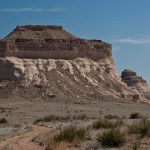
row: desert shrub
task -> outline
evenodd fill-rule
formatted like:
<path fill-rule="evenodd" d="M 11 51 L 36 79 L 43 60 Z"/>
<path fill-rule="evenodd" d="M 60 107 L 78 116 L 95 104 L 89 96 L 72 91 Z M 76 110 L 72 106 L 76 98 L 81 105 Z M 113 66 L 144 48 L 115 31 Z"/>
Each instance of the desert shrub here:
<path fill-rule="evenodd" d="M 114 121 L 110 121 L 107 119 L 102 119 L 95 121 L 93 124 L 93 128 L 97 129 L 104 128 L 112 128 L 119 127 L 122 123 L 123 125 L 123 121 L 120 119 Z"/>
<path fill-rule="evenodd" d="M 69 116 L 63 117 L 61 116 L 49 115 L 42 118 L 39 118 L 34 121 L 34 125 L 35 124 L 39 122 L 45 122 L 60 121 L 65 121 L 73 119 L 74 120 L 84 120 L 89 118 L 84 114 L 82 115 L 73 115 L 72 117 L 68 115 Z"/>
<path fill-rule="evenodd" d="M 8 121 L 4 118 L 0 118 L 0 123 L 2 124 L 3 123 L 7 123 Z"/>
<path fill-rule="evenodd" d="M 135 100 L 139 100 L 140 97 L 139 94 L 135 94 L 134 96 L 133 94 L 133 99 Z"/>
<path fill-rule="evenodd" d="M 84 114 L 82 115 L 73 115 L 72 119 L 75 120 L 84 120 L 89 118 Z"/>
<path fill-rule="evenodd" d="M 143 119 L 130 125 L 129 128 L 130 133 L 137 134 L 142 134 L 144 136 L 150 133 L 150 121 L 146 119 Z"/>
<path fill-rule="evenodd" d="M 62 116 L 48 115 L 50 116 L 46 116 L 42 118 L 40 118 L 34 121 L 34 125 L 35 124 L 39 122 L 47 122 L 56 121 L 60 121 L 69 120 L 70 118 L 70 116 L 62 117 Z"/>
<path fill-rule="evenodd" d="M 139 114 L 141 113 L 135 112 L 133 113 L 131 113 L 129 118 L 132 119 L 136 119 L 141 118 L 143 117 Z"/>
<path fill-rule="evenodd" d="M 140 142 L 138 141 L 134 141 L 132 146 L 132 150 L 139 150 L 140 148 Z"/>
<path fill-rule="evenodd" d="M 68 146 L 66 142 L 57 142 L 51 139 L 49 139 L 49 141 L 46 146 L 46 149 L 44 150 L 66 150 Z"/>
<path fill-rule="evenodd" d="M 119 119 L 121 117 L 114 115 L 107 115 L 103 118 L 108 119 Z"/>
<path fill-rule="evenodd" d="M 79 141 L 84 139 L 88 136 L 88 132 L 87 129 L 83 128 L 78 128 L 74 126 L 71 126 L 67 127 L 62 130 L 56 135 L 54 137 L 54 141 L 58 142 L 65 141 L 71 143 L 75 140 Z"/>
<path fill-rule="evenodd" d="M 116 129 L 112 129 L 105 131 L 102 133 L 97 134 L 97 139 L 101 144 L 102 146 L 107 147 L 118 147 L 122 146 L 125 142 L 125 137 L 124 133 L 120 132 L 120 130 Z"/>

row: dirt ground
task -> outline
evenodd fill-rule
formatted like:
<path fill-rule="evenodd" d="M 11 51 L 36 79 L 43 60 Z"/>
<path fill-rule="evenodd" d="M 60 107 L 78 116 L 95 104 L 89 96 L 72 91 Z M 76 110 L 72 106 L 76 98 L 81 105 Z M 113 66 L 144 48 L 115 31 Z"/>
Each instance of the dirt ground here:
<path fill-rule="evenodd" d="M 70 121 L 63 123 L 63 122 L 43 124 L 39 124 L 35 125 L 33 124 L 36 119 L 49 115 L 53 114 L 54 115 L 62 116 L 85 115 L 91 118 L 102 118 L 107 115 L 115 115 L 122 118 L 128 122 L 130 120 L 129 117 L 131 113 L 136 112 L 140 113 L 143 116 L 150 118 L 150 106 L 146 104 L 139 103 L 126 100 L 118 100 L 110 98 L 105 99 L 101 100 L 89 100 L 73 99 L 65 97 L 53 97 L 55 98 L 43 99 L 39 98 L 35 99 L 31 99 L 11 98 L 0 99 L 0 118 L 5 118 L 9 122 L 5 124 L 0 124 L 0 150 L 44 150 L 46 146 L 42 146 L 39 144 L 39 140 L 33 142 L 33 138 L 37 137 L 40 135 L 47 133 L 52 133 L 50 132 L 57 129 L 61 126 L 66 126 L 73 123 L 73 124 L 82 125 L 88 126 L 91 122 L 91 120 L 85 121 Z M 93 145 L 90 143 L 95 142 L 94 145 L 98 144 L 93 140 L 86 142 L 79 149 L 83 150 L 102 149 L 101 147 L 98 148 L 90 146 L 88 147 L 84 145 Z M 150 142 L 150 139 L 144 139 L 148 142 L 146 143 Z M 146 146 L 145 149 L 150 148 Z M 125 148 L 128 149 L 130 148 Z"/>

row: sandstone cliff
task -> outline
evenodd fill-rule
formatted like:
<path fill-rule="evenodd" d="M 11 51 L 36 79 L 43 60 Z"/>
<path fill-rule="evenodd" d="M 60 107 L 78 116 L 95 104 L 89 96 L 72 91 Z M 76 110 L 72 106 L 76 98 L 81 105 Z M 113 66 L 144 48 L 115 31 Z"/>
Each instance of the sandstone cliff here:
<path fill-rule="evenodd" d="M 136 72 L 133 72 L 135 71 L 125 69 L 122 73 L 121 77 L 122 79 L 127 85 L 129 87 L 133 90 L 139 92 L 137 93 L 140 93 L 133 97 L 136 99 L 139 99 L 139 95 L 141 94 L 145 94 L 143 95 L 148 99 L 150 99 L 150 88 L 149 88 L 147 83 L 146 80 L 145 80 L 141 77 L 137 76 Z"/>
<path fill-rule="evenodd" d="M 15 81 L 16 85 L 13 85 L 15 89 L 12 89 L 12 94 L 17 95 L 25 90 L 33 92 L 31 94 L 36 96 L 40 94 L 41 95 L 48 95 L 49 93 L 62 94 L 70 96 L 77 96 L 86 98 L 91 96 L 96 98 L 102 94 L 105 95 L 111 95 L 117 97 L 119 97 L 127 95 L 126 90 L 128 90 L 123 82 L 121 82 L 121 79 L 117 73 L 114 63 L 111 57 L 95 62 L 95 61 L 85 58 L 77 58 L 73 60 L 68 60 L 46 59 L 22 59 L 14 57 L 6 57 L 4 58 L 0 58 L 0 71 L 1 69 L 0 80 L 2 81 L 7 80 L 11 81 Z M 10 85 L 5 82 L 1 82 L 1 87 L 9 89 L 9 86 L 13 86 L 10 83 Z M 31 89 L 29 88 L 34 88 L 35 94 Z M 3 90 L 1 88 L 2 96 Z M 129 91 L 128 93 L 133 93 Z M 19 95 L 24 95 L 23 93 Z"/>
<path fill-rule="evenodd" d="M 14 31 L 5 38 L 0 41 L 0 96 L 3 97 L 9 96 L 34 97 L 48 97 L 60 95 L 79 98 L 84 99 L 100 99 L 102 95 L 115 97 L 118 98 L 123 98 L 140 100 L 148 103 L 149 96 L 144 95 L 149 92 L 143 88 L 141 90 L 140 86 L 134 89 L 128 86 L 123 82 L 116 69 L 112 56 L 111 45 L 100 40 L 87 40 L 78 38 L 65 31 L 62 26 L 18 26 Z"/>
<path fill-rule="evenodd" d="M 94 60 L 98 60 L 106 57 L 111 56 L 111 45 L 100 40 L 87 40 L 78 38 L 63 30 L 63 27 L 59 26 L 34 26 L 29 25 L 25 26 L 19 26 L 14 29 L 14 31 L 4 38 L 5 39 L 0 40 L 0 57 L 13 56 L 21 58 L 29 58 L 34 59 L 41 58 L 46 59 L 50 58 L 55 59 L 73 59 L 79 57 L 85 57 L 90 58 Z"/>

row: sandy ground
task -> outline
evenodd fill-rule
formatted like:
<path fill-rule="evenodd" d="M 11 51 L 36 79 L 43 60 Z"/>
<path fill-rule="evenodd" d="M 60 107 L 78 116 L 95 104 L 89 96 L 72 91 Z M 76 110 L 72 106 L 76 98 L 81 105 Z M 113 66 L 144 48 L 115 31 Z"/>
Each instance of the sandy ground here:
<path fill-rule="evenodd" d="M 48 128 L 34 125 L 31 125 L 31 126 L 33 130 L 24 134 L 18 135 L 1 142 L 0 145 L 0 150 L 6 149 L 19 150 L 43 150 L 43 147 L 42 147 L 37 143 L 32 142 L 33 137 L 34 137 L 49 130 Z"/>
<path fill-rule="evenodd" d="M 53 124 L 49 123 L 48 125 L 41 126 L 37 125 L 33 125 L 33 123 L 36 119 L 52 114 L 60 116 L 77 115 L 82 115 L 84 114 L 89 117 L 101 118 L 107 115 L 116 115 L 122 118 L 128 119 L 131 113 L 138 112 L 142 115 L 150 118 L 150 106 L 145 104 L 138 103 L 127 101 L 123 102 L 123 101 L 120 102 L 117 100 L 108 99 L 104 101 L 97 100 L 91 101 L 82 100 L 78 99 L 60 98 L 40 99 L 24 99 L 16 98 L 14 99 L 9 98 L 5 99 L 0 99 L 0 118 L 4 117 L 8 120 L 8 124 L 0 125 L 0 150 L 43 150 L 46 148 L 41 146 L 37 143 L 31 141 L 36 136 L 40 135 L 40 134 L 48 132 L 52 129 L 57 128 L 61 123 L 57 124 Z M 76 124 L 83 124 L 83 122 L 76 122 Z M 15 131 L 16 125 L 19 129 Z M 85 123 L 87 123 L 87 125 L 91 122 L 89 121 Z M 150 139 L 146 139 L 149 143 Z M 67 123 L 70 124 L 71 122 Z M 31 130 L 24 130 L 29 129 Z"/>
<path fill-rule="evenodd" d="M 18 99 L 20 98 L 13 99 L 7 98 L 9 99 L 0 99 L 0 118 L 4 117 L 12 124 L 33 123 L 37 118 L 45 116 L 51 114 L 62 116 L 71 115 L 78 115 L 85 114 L 89 117 L 95 117 L 99 118 L 109 114 L 114 115 L 118 115 L 116 116 L 128 118 L 131 113 L 134 112 L 138 112 L 143 115 L 149 117 L 150 111 L 150 106 L 146 104 L 137 103 L 135 102 L 131 102 L 127 101 L 123 102 L 109 100 L 105 101 L 99 101 L 97 100 L 89 101 L 77 99 L 57 98 L 51 98 L 46 100 L 44 99 L 31 99 L 33 100 L 27 99 Z"/>

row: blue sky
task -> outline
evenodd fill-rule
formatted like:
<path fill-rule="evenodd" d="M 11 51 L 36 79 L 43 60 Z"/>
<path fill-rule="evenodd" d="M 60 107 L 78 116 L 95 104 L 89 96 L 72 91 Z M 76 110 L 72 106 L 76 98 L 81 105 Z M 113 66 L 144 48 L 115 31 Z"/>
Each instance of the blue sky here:
<path fill-rule="evenodd" d="M 16 25 L 36 24 L 47 25 L 62 25 L 68 31 L 75 35 L 83 38 L 94 39 L 100 39 L 107 42 L 111 43 L 113 48 L 113 56 L 119 73 L 123 70 L 127 68 L 136 71 L 136 72 L 150 83 L 150 71 L 149 67 L 150 61 L 149 56 L 150 58 L 150 0 L 0 0 L 0 38 L 5 36 L 14 29 Z"/>

